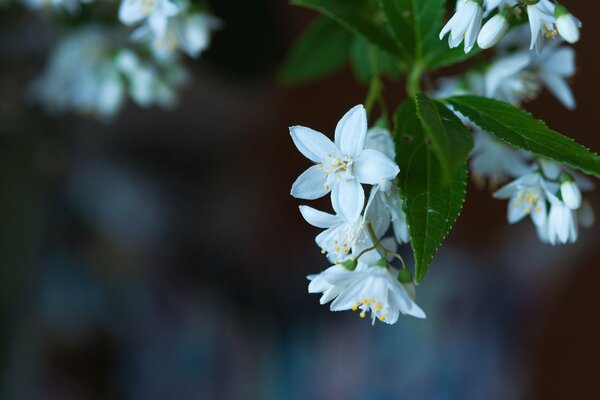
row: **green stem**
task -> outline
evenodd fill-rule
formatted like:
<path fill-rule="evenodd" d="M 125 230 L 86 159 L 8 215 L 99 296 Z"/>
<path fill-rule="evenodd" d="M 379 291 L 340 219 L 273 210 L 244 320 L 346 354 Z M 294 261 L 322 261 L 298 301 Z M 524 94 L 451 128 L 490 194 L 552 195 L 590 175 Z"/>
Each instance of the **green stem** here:
<path fill-rule="evenodd" d="M 411 70 L 407 80 L 406 89 L 407 93 L 410 97 L 414 97 L 417 94 L 421 92 L 421 80 L 423 73 L 423 68 L 420 63 L 415 63 Z"/>

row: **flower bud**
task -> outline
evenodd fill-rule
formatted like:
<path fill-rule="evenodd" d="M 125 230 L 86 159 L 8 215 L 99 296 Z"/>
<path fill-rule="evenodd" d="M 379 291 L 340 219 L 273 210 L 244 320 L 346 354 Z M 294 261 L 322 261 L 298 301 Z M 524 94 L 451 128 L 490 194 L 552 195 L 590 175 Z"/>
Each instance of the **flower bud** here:
<path fill-rule="evenodd" d="M 477 41 L 480 48 L 485 49 L 491 48 L 501 40 L 509 30 L 510 26 L 509 20 L 512 15 L 511 10 L 504 10 L 497 14 L 489 20 L 482 28 L 479 34 Z"/>
<path fill-rule="evenodd" d="M 566 180 L 561 184 L 560 189 L 561 196 L 563 201 L 566 206 L 572 210 L 576 210 L 580 208 L 582 203 L 582 197 L 581 192 L 576 182 L 572 180 Z"/>
<path fill-rule="evenodd" d="M 345 270 L 353 271 L 356 269 L 358 262 L 354 259 L 349 259 L 341 263 L 343 268 L 347 269 Z"/>
<path fill-rule="evenodd" d="M 414 283 L 414 281 L 411 273 L 408 269 L 404 268 L 399 271 L 398 277 L 398 281 L 403 284 L 410 284 Z"/>
<path fill-rule="evenodd" d="M 558 5 L 555 9 L 556 27 L 558 32 L 563 39 L 570 43 L 574 43 L 578 41 L 580 37 L 580 33 L 579 30 L 582 25 L 581 22 L 570 13 L 568 11 L 564 6 Z"/>

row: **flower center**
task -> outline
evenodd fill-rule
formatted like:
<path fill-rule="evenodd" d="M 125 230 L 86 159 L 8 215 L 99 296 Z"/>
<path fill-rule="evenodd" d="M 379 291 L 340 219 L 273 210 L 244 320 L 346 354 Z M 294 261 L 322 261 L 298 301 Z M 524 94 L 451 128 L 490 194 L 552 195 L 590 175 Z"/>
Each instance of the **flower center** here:
<path fill-rule="evenodd" d="M 353 160 L 352 156 L 341 156 L 328 153 L 322 163 L 318 164 L 318 167 L 322 169 L 327 177 L 327 181 L 324 186 L 326 190 L 329 190 L 331 185 L 338 180 L 347 180 L 352 178 L 352 170 Z"/>
<path fill-rule="evenodd" d="M 515 198 L 514 205 L 515 208 L 523 208 L 526 214 L 531 214 L 532 210 L 536 212 L 540 212 L 542 208 L 539 203 L 541 199 L 540 191 L 534 190 L 524 190 Z"/>

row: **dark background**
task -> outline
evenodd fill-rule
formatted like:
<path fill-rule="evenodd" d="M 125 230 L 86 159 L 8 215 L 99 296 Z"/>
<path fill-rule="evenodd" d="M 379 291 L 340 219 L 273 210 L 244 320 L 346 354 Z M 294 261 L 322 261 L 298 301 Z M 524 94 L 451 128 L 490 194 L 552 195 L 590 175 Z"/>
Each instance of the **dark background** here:
<path fill-rule="evenodd" d="M 539 244 L 530 223 L 508 226 L 505 221 L 505 204 L 471 186 L 463 214 L 419 290 L 418 301 L 429 316 L 424 322 L 402 317 L 397 325 L 372 327 L 351 313 L 332 313 L 318 304 L 318 296 L 306 294 L 306 275 L 328 267 L 312 241 L 317 231 L 304 223 L 296 208 L 301 203 L 288 195 L 291 183 L 309 164 L 293 147 L 286 127 L 300 123 L 331 135 L 338 118 L 350 107 L 365 100 L 366 88 L 356 83 L 349 68 L 323 81 L 296 88 L 281 87 L 274 77 L 291 41 L 316 14 L 278 0 L 252 1 L 213 1 L 214 12 L 226 22 L 205 57 L 188 63 L 195 79 L 182 93 L 180 104 L 174 111 L 142 110 L 130 104 L 116 120 L 108 123 L 76 117 L 49 118 L 25 101 L 26 84 L 40 71 L 49 39 L 39 34 L 37 19 L 13 7 L 0 13 L 0 347 L 2 399 L 517 399 L 599 398 L 598 365 L 600 357 L 598 227 L 583 232 L 577 245 L 554 248 Z M 585 22 L 582 39 L 577 46 L 579 71 L 572 84 L 580 107 L 569 113 L 548 93 L 526 107 L 555 129 L 596 150 L 600 149 L 598 100 L 600 27 L 592 19 L 600 10 L 598 2 L 569 1 L 565 4 Z M 389 105 L 398 104 L 405 96 L 402 85 L 386 84 Z M 600 210 L 597 193 L 590 196 L 593 205 Z M 326 209 L 326 200 L 312 204 Z"/>

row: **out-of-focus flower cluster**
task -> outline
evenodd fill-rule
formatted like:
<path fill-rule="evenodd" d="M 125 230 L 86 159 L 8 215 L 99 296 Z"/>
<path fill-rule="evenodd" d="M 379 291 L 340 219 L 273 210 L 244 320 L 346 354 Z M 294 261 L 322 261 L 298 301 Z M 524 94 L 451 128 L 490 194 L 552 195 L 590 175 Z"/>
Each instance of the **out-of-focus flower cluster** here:
<path fill-rule="evenodd" d="M 105 119 L 113 117 L 122 109 L 128 98 L 141 107 L 159 106 L 164 107 L 172 106 L 177 101 L 177 90 L 190 80 L 181 55 L 197 58 L 208 48 L 213 32 L 222 26 L 221 21 L 210 14 L 207 8 L 186 0 L 125 0 L 119 1 L 71 0 L 20 0 L 23 5 L 40 13 L 50 14 L 52 23 L 60 24 L 67 19 L 68 23 L 61 27 L 63 33 L 52 50 L 46 68 L 32 85 L 30 94 L 32 99 L 50 113 L 64 113 L 72 111 Z M 111 9 L 109 18 L 93 17 L 102 13 L 84 12 L 86 8 L 102 8 L 103 13 Z"/>

